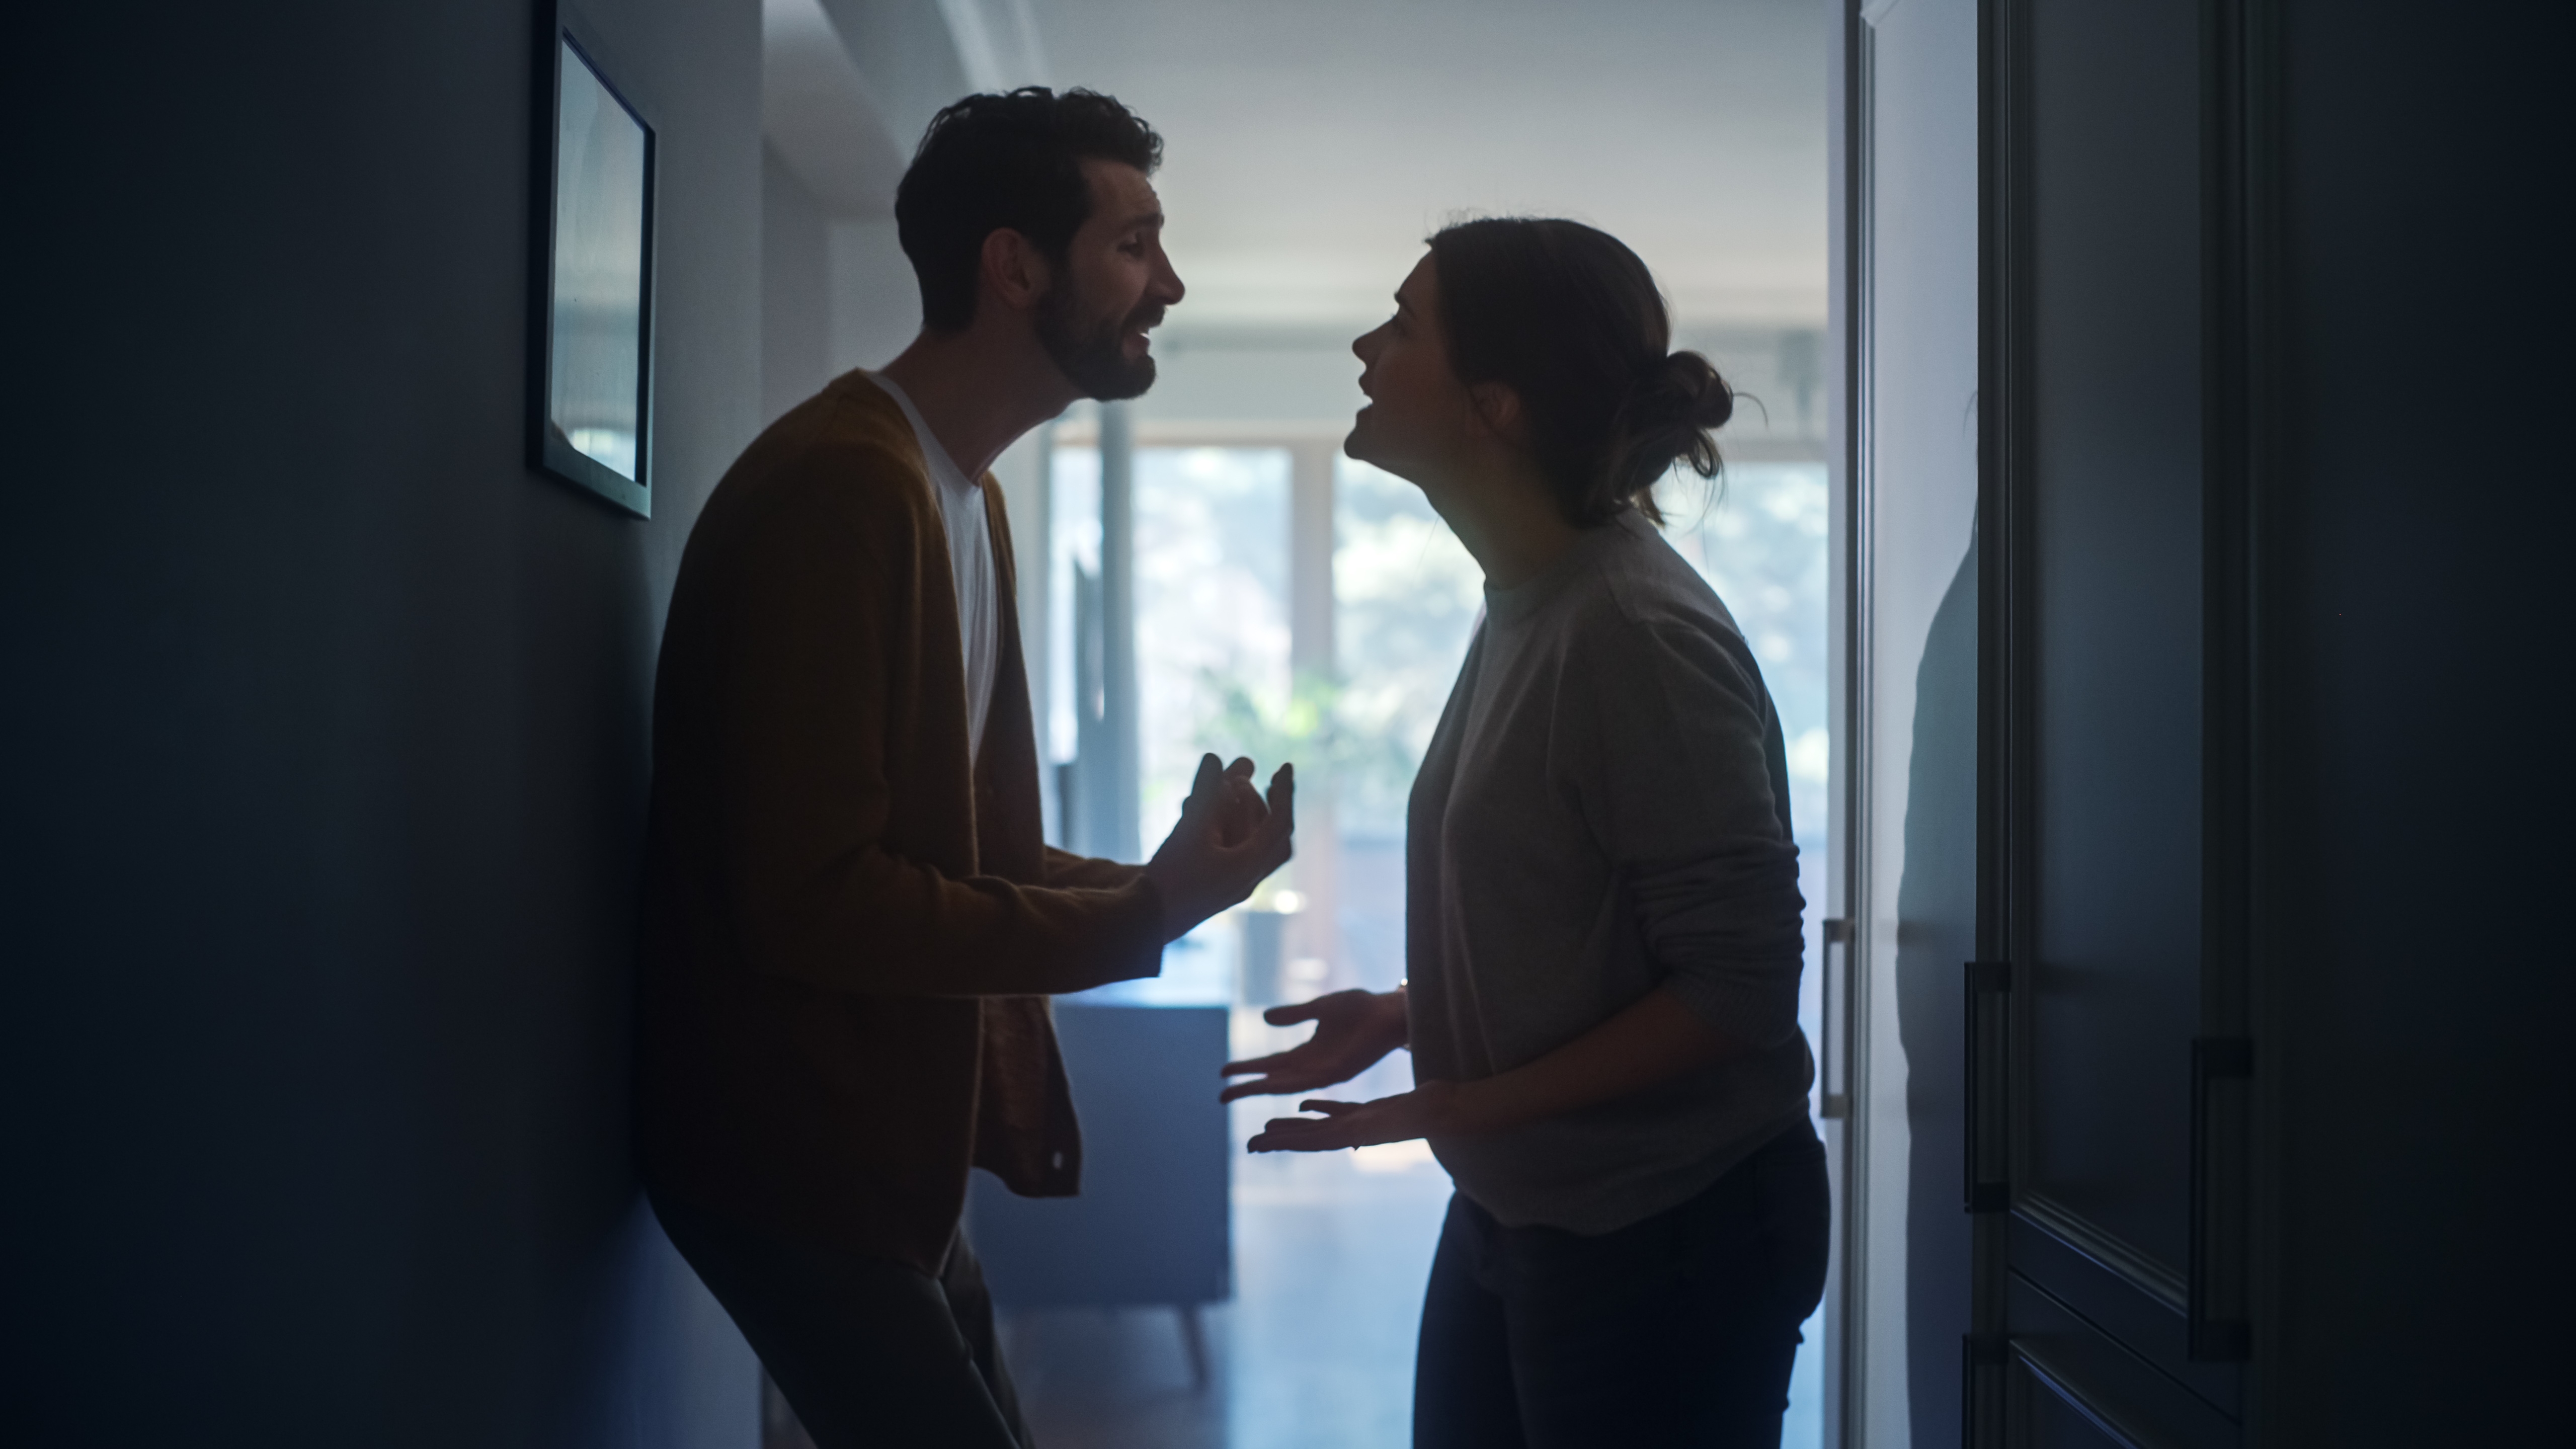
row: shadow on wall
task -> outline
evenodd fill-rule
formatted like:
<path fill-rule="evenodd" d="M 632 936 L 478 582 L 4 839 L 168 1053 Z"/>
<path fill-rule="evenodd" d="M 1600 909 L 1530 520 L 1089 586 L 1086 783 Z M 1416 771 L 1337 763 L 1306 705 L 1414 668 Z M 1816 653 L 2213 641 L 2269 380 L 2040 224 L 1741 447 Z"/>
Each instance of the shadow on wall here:
<path fill-rule="evenodd" d="M 1964 1209 L 1962 1084 L 1964 1068 L 1963 967 L 1975 955 L 1977 728 L 1977 540 L 1972 532 L 1968 549 L 1931 622 L 1918 674 L 1904 840 L 1905 865 L 1897 893 L 1899 1027 L 1908 1070 L 1909 1161 L 1906 1260 L 1911 1422 L 1915 1443 L 1929 1445 L 1954 1440 L 1961 1420 L 1960 1365 L 1929 1347 L 1959 1342 L 1970 1326 L 1971 1221 Z"/>
<path fill-rule="evenodd" d="M 20 99 L 47 121 L 13 181 L 27 287 L 12 306 L 10 518 L 0 528 L 0 940 L 0 1088 L 12 1106 L 0 1131 L 0 1292 L 12 1332 L 0 1434 L 12 1444 L 234 1442 L 611 1449 L 745 1449 L 756 1430 L 756 1365 L 642 1210 L 627 1149 L 627 1023 L 654 652 L 674 569 L 699 501 L 757 426 L 761 51 L 755 0 L 581 0 L 620 83 L 642 94 L 660 126 L 655 517 L 636 520 L 525 466 L 533 52 L 544 7 L 517 0 L 361 6 L 286 0 L 257 12 L 141 0 L 22 15 Z"/>
<path fill-rule="evenodd" d="M 729 1316 L 667 1239 L 647 1204 L 639 1196 L 598 1253 L 584 1297 L 593 1307 L 568 1418 L 553 1443 L 576 1449 L 777 1449 L 754 1428 L 767 1420 L 766 1405 L 755 1409 L 755 1383 L 766 1388 L 766 1378 Z"/>

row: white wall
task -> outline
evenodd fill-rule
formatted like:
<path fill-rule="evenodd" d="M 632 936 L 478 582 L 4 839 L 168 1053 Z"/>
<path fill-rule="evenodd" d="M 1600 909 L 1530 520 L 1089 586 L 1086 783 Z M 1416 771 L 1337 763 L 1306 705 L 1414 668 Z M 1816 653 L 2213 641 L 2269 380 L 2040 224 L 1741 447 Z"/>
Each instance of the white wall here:
<path fill-rule="evenodd" d="M 764 145 L 762 173 L 762 335 L 761 394 L 764 425 L 817 391 L 832 374 L 831 289 L 829 221 L 821 205 L 772 145 Z"/>
<path fill-rule="evenodd" d="M 895 358 L 920 330 L 920 301 L 915 276 L 897 241 L 895 222 L 889 219 L 835 219 L 829 233 L 830 298 L 829 309 L 831 371 L 835 374 L 855 367 L 878 368 Z"/>
<path fill-rule="evenodd" d="M 760 22 L 751 0 L 585 0 L 602 67 L 658 126 L 651 519 L 638 518 L 527 466 L 532 151 L 549 129 L 531 94 L 532 7 L 514 0 L 359 6 L 304 0 L 240 9 L 146 1 L 20 11 L 12 43 L 43 60 L 15 88 L 49 125 L 12 181 L 31 287 L 12 303 L 12 343 L 47 362 L 20 379 L 10 524 L 0 530 L 0 657 L 7 660 L 10 777 L 0 918 L 8 921 L 0 1057 L 10 1108 L 5 1287 L 13 1328 L 5 1438 L 27 1444 L 183 1442 L 594 1449 L 751 1449 L 758 1436 L 756 1361 L 644 1207 L 631 1159 L 628 1035 L 655 650 L 685 538 L 703 499 L 760 422 Z"/>
<path fill-rule="evenodd" d="M 1851 39 L 1863 47 L 1856 182 L 1860 442 L 1856 476 L 1863 602 L 1857 755 L 1860 829 L 1851 854 L 1864 1080 L 1855 1084 L 1857 1262 L 1845 1266 L 1855 1277 L 1855 1442 L 1882 1449 L 1956 1432 L 1959 1334 L 1964 1332 L 1968 1221 L 1958 1192 L 1957 1065 L 1936 1051 L 1957 1034 L 1924 1011 L 1959 997 L 1960 965 L 1974 949 L 1955 940 L 1956 903 L 1925 886 L 1960 876 L 1957 823 L 1973 852 L 1973 823 L 1908 817 L 1913 806 L 1949 802 L 1961 750 L 1954 710 L 1927 717 L 1917 708 L 1973 674 L 1973 575 L 1964 573 L 1977 501 L 1977 7 L 1974 0 L 1891 0 L 1869 6 Z M 1926 659 L 1946 599 L 1943 640 L 1953 641 L 1964 605 L 1969 652 Z M 1957 1326 L 1945 1332 L 1943 1298 L 1956 1286 Z M 1908 1042 L 1935 1049 L 1918 1072 Z M 1964 759 L 1974 769 L 1972 707 Z M 1918 762 L 1950 773 L 1917 779 Z M 1922 860 L 1908 849 L 1937 843 Z"/>

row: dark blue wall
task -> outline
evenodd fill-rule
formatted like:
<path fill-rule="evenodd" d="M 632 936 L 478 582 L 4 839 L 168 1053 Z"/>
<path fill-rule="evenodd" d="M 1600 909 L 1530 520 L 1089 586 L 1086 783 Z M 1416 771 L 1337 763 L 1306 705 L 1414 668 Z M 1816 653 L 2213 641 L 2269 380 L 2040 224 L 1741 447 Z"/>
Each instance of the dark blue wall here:
<path fill-rule="evenodd" d="M 2278 1093 L 2277 1300 L 2257 1306 L 2257 1331 L 2273 1333 L 2259 1410 L 2285 1443 L 2332 1445 L 2520 1444 L 2562 1441 L 2576 1261 L 2567 1231 L 2568 1039 L 2575 1015 L 2565 903 L 2571 860 L 2568 559 L 2576 538 L 2566 423 L 2570 410 L 2566 61 L 2576 28 L 2558 6 L 2282 3 L 2281 444 L 2261 523 L 2263 802 L 2257 821 L 2258 962 L 2279 1057 L 2256 1068 Z"/>
<path fill-rule="evenodd" d="M 42 6 L 13 17 L 7 511 L 0 529 L 0 1057 L 5 1063 L 5 1438 L 15 1443 L 748 1445 L 756 1433 L 756 1366 L 641 1208 L 628 1162 L 626 1044 L 634 870 L 647 781 L 648 694 L 663 605 L 689 521 L 759 419 L 760 11 L 754 0 L 590 0 L 610 54 L 663 127 L 656 517 L 639 522 L 522 466 L 532 13 L 526 0 L 231 5 Z"/>

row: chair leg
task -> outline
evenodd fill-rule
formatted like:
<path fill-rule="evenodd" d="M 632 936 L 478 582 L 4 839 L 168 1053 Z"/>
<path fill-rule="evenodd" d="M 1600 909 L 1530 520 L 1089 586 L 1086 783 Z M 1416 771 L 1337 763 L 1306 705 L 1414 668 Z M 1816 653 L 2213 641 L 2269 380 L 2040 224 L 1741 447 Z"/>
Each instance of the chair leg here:
<path fill-rule="evenodd" d="M 1189 1360 L 1194 1388 L 1203 1392 L 1210 1384 L 1210 1374 L 1200 1306 L 1193 1303 L 1176 1305 L 1185 1351 Z"/>

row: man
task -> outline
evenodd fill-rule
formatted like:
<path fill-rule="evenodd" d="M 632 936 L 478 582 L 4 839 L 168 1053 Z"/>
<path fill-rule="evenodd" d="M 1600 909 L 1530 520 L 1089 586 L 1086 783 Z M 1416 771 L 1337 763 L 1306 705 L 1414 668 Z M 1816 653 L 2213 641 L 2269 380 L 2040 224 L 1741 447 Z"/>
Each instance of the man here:
<path fill-rule="evenodd" d="M 1160 245 L 1159 136 L 1112 98 L 1036 88 L 964 99 L 935 118 L 897 195 L 899 235 L 921 283 L 923 332 L 882 374 L 847 374 L 770 427 L 726 474 L 692 532 L 671 604 L 659 674 L 639 1019 L 638 1118 L 643 1171 L 663 1225 L 751 1342 L 819 1445 L 1019 1445 L 1026 1442 L 976 1263 L 958 1228 L 970 1166 L 1029 1196 L 1077 1191 L 1080 1141 L 1044 995 L 1157 973 L 1164 944 L 1236 901 L 1289 856 L 1293 779 L 1283 766 L 1263 801 L 1244 762 L 1204 761 L 1179 827 L 1145 867 L 1074 857 L 1042 844 L 1034 734 L 1016 624 L 1010 534 L 988 464 L 1011 441 L 1081 397 L 1132 398 L 1155 377 L 1146 334 L 1184 293 Z"/>

